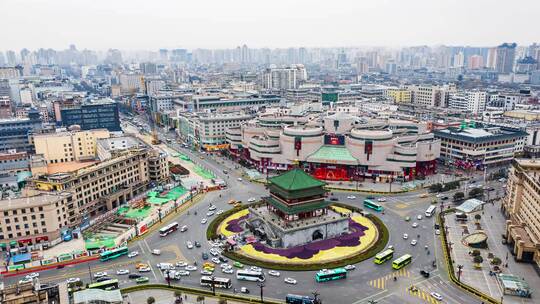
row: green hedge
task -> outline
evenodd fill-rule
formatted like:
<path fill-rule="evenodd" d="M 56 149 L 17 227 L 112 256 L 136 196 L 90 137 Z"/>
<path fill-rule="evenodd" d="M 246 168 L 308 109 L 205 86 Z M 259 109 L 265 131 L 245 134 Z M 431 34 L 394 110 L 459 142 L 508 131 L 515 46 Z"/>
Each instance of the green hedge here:
<path fill-rule="evenodd" d="M 202 289 L 191 287 L 186 287 L 182 286 L 174 285 L 169 286 L 165 284 L 142 284 L 120 289 L 122 294 L 124 294 L 144 290 L 148 290 L 157 289 L 175 291 L 181 291 L 189 294 L 206 296 L 246 303 L 262 303 L 259 298 L 249 297 L 245 296 L 226 293 L 221 293 L 219 289 L 216 289 L 215 297 L 210 289 Z M 265 298 L 263 303 L 276 304 L 281 304 L 285 302 L 283 302 L 273 299 L 269 299 Z"/>
<path fill-rule="evenodd" d="M 334 262 L 330 262 L 310 264 L 293 264 L 263 261 L 245 256 L 234 252 L 223 252 L 222 255 L 239 262 L 250 265 L 253 265 L 265 268 L 280 270 L 305 271 L 310 270 L 318 270 L 322 268 L 335 268 L 350 264 L 355 264 L 370 258 L 374 256 L 381 251 L 386 248 L 389 238 L 389 233 L 387 228 L 379 218 L 371 214 L 367 216 L 375 225 L 379 232 L 379 237 L 375 244 L 360 254 Z M 217 238 L 217 229 L 220 223 L 227 217 L 249 206 L 244 206 L 225 212 L 215 219 L 209 226 L 207 232 L 207 239 L 213 239 Z M 340 203 L 333 203 L 333 205 L 349 209 L 359 213 L 362 209 L 352 206 Z"/>
<path fill-rule="evenodd" d="M 448 250 L 448 244 L 446 232 L 445 227 L 445 215 L 451 213 L 455 212 L 455 208 L 451 208 L 442 212 L 438 214 L 438 218 L 437 219 L 441 227 L 441 239 L 443 252 L 444 256 L 447 266 L 447 270 L 451 281 L 459 287 L 464 290 L 481 299 L 482 301 L 493 304 L 500 304 L 503 303 L 499 301 L 473 287 L 466 284 L 458 280 L 454 271 L 453 262 L 451 258 L 450 253 Z"/>

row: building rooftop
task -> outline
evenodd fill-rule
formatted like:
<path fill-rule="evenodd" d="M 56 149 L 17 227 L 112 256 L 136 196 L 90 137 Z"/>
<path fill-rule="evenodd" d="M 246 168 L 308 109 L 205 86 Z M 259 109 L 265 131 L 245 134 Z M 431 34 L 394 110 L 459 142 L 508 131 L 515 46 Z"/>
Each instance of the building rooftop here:
<path fill-rule="evenodd" d="M 451 127 L 446 129 L 433 131 L 436 137 L 440 137 L 477 143 L 486 142 L 496 140 L 502 140 L 514 138 L 525 137 L 529 134 L 525 132 L 517 129 L 502 127 L 474 128 L 457 128 Z"/>
<path fill-rule="evenodd" d="M 73 303 L 77 304 L 88 303 L 122 303 L 123 299 L 120 290 L 113 290 L 109 291 L 98 289 L 87 289 L 80 291 L 73 293 Z"/>
<path fill-rule="evenodd" d="M 317 187 L 321 187 L 327 184 L 313 177 L 307 173 L 300 169 L 293 169 L 283 174 L 269 179 L 270 183 L 283 189 L 292 191 L 312 188 Z"/>
<path fill-rule="evenodd" d="M 0 211 L 2 211 L 20 208 L 26 208 L 43 206 L 51 204 L 61 200 L 70 195 L 69 193 L 57 193 L 53 194 L 43 193 L 38 193 L 37 195 L 10 199 L 5 199 L 0 201 Z"/>
<path fill-rule="evenodd" d="M 56 163 L 47 165 L 47 174 L 52 174 L 74 172 L 83 168 L 91 166 L 97 163 L 97 161 L 87 161 L 83 162 L 71 161 L 73 162 Z"/>
<path fill-rule="evenodd" d="M 342 146 L 329 146 L 325 145 L 320 148 L 314 153 L 308 157 L 308 161 L 318 162 L 325 163 L 337 163 L 335 162 L 350 164 L 358 164 L 358 160 L 352 156 L 346 147 Z"/>

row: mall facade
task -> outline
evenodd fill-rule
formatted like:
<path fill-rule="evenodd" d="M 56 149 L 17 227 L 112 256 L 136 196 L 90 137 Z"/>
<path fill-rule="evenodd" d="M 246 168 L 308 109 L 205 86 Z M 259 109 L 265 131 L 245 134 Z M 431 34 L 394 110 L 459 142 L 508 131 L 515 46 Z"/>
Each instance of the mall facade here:
<path fill-rule="evenodd" d="M 239 127 L 226 129 L 226 137 L 230 146 L 229 151 L 232 157 L 251 164 L 261 172 L 274 171 L 284 171 L 298 166 L 318 179 L 340 181 L 353 181 L 368 178 L 381 182 L 394 181 L 406 181 L 435 173 L 437 159 L 440 155 L 440 142 L 427 128 L 427 124 L 409 121 L 388 119 L 380 120 L 372 120 L 342 112 L 330 115 L 307 117 L 293 117 L 269 115 L 263 115 Z"/>

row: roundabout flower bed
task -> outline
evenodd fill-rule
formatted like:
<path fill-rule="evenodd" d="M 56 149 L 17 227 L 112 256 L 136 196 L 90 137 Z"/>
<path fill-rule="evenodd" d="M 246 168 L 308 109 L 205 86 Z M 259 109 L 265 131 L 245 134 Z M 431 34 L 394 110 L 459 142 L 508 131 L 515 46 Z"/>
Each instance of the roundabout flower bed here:
<path fill-rule="evenodd" d="M 273 248 L 259 242 L 243 245 L 235 251 L 225 251 L 224 255 L 234 260 L 247 264 L 276 269 L 301 270 L 313 270 L 323 268 L 339 267 L 348 264 L 353 264 L 371 257 L 384 249 L 388 240 L 388 231 L 380 219 L 372 215 L 364 216 L 358 214 L 360 209 L 343 204 L 335 203 L 331 208 L 335 211 L 342 214 L 353 214 L 349 220 L 350 234 L 344 235 L 331 239 L 312 242 L 308 244 L 287 249 Z M 232 236 L 242 231 L 239 222 L 248 217 L 250 213 L 246 205 L 244 209 L 232 211 L 220 219 L 214 219 L 220 223 L 213 223 L 209 227 L 214 227 L 213 233 L 209 230 L 208 235 L 220 234 L 226 237 Z"/>

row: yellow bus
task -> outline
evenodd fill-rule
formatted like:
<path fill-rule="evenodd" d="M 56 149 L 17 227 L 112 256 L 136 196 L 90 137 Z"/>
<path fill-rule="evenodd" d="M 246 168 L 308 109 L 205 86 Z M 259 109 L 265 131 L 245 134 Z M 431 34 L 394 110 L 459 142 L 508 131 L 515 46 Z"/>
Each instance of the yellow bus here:
<path fill-rule="evenodd" d="M 393 261 L 392 266 L 392 268 L 396 270 L 400 269 L 409 264 L 412 262 L 412 255 L 408 254 L 406 254 Z"/>
<path fill-rule="evenodd" d="M 387 249 L 379 253 L 375 256 L 374 263 L 377 264 L 381 264 L 389 260 L 393 257 L 394 250 L 392 249 Z"/>

